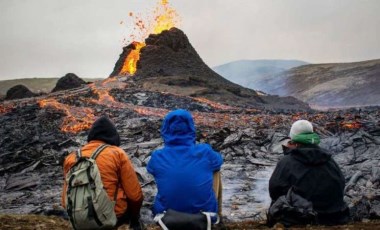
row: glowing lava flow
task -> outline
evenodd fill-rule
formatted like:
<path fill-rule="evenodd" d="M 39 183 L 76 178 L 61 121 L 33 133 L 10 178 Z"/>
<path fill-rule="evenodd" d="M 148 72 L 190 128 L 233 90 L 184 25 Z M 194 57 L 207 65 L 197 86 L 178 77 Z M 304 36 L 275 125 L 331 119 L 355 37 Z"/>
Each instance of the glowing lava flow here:
<path fill-rule="evenodd" d="M 362 124 L 358 122 L 352 121 L 350 122 L 345 122 L 341 123 L 341 125 L 343 128 L 350 129 L 358 129 L 362 127 Z"/>
<path fill-rule="evenodd" d="M 6 106 L 8 105 L 0 105 L 0 114 L 4 114 L 9 112 L 14 108 L 10 105 Z"/>
<path fill-rule="evenodd" d="M 104 105 L 108 107 L 112 107 L 123 108 L 124 106 L 125 105 L 115 100 L 113 96 L 110 95 L 109 91 L 116 88 L 123 88 L 128 84 L 121 82 L 119 82 L 118 79 L 114 78 L 108 78 L 108 79 L 101 81 L 95 82 L 89 85 L 89 86 L 93 93 L 97 94 L 98 95 L 98 99 L 91 99 L 90 101 L 95 104 Z"/>
<path fill-rule="evenodd" d="M 95 116 L 93 114 L 93 110 L 89 108 L 84 108 L 71 106 L 60 103 L 54 99 L 46 99 L 39 101 L 40 108 L 50 107 L 56 110 L 63 111 L 66 115 L 61 126 L 61 131 L 65 132 L 76 133 L 90 128 L 92 124 L 95 120 Z"/>
<path fill-rule="evenodd" d="M 59 102 L 55 99 L 49 98 L 51 99 L 43 99 L 38 102 L 40 107 L 43 108 L 49 107 L 59 111 L 63 111 L 65 115 L 64 119 L 61 125 L 61 131 L 66 132 L 73 133 L 77 133 L 81 131 L 89 129 L 96 118 L 94 112 L 91 108 L 84 108 L 67 105 Z M 121 107 L 120 103 L 115 101 L 113 97 L 109 94 L 109 90 L 113 88 L 120 87 L 124 87 L 126 84 L 118 82 L 115 78 L 109 78 L 102 82 L 96 82 L 89 85 L 90 89 L 96 94 L 98 95 L 98 99 L 91 99 L 90 102 L 101 105 L 105 105 L 111 107 Z"/>
<path fill-rule="evenodd" d="M 137 39 L 142 41 L 144 39 L 150 34 L 160 34 L 162 31 L 171 29 L 179 24 L 179 16 L 174 8 L 170 7 L 168 0 L 160 0 L 153 13 L 154 18 L 150 19 L 145 24 L 143 19 L 131 13 L 129 15 L 134 18 L 135 24 L 134 30 L 137 30 L 141 37 Z M 146 44 L 142 42 L 132 41 L 133 48 L 128 55 L 125 60 L 122 68 L 120 74 L 126 75 L 124 74 L 134 75 L 137 69 L 137 63 L 140 58 L 140 52 L 142 48 L 146 46 Z M 136 39 L 136 35 L 131 35 L 131 38 Z"/>
<path fill-rule="evenodd" d="M 215 102 L 212 101 L 205 98 L 197 97 L 193 97 L 193 99 L 199 102 L 207 104 L 212 107 L 217 109 L 224 110 L 235 110 L 239 108 L 234 108 L 234 107 L 222 104 Z"/>
<path fill-rule="evenodd" d="M 127 74 L 127 73 L 133 76 L 137 69 L 137 63 L 140 58 L 140 51 L 144 46 L 145 48 L 145 43 L 135 42 L 133 42 L 134 49 L 130 51 L 130 52 L 125 61 L 121 71 L 120 70 L 120 74 Z"/>
<path fill-rule="evenodd" d="M 179 16 L 175 9 L 171 7 L 170 6 L 168 0 L 161 0 L 161 2 L 156 8 L 154 12 L 155 18 L 154 17 L 154 22 L 152 28 L 154 29 L 150 33 L 156 34 L 160 34 L 162 31 L 172 29 L 170 28 L 174 27 L 179 24 Z"/>

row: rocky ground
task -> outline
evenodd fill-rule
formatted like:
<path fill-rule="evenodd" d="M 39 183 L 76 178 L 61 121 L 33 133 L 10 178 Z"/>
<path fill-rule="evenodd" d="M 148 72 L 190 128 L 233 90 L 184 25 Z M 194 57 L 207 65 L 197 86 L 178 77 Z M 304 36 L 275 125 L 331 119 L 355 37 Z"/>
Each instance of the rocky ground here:
<path fill-rule="evenodd" d="M 85 143 L 88 126 L 94 118 L 88 115 L 99 116 L 105 114 L 113 119 L 120 133 L 123 148 L 132 160 L 141 183 L 145 197 L 142 215 L 144 223 L 152 223 L 150 210 L 156 190 L 154 180 L 145 167 L 153 150 L 163 145 L 159 131 L 163 116 L 172 109 L 181 107 L 192 111 L 197 127 L 197 141 L 209 143 L 222 154 L 225 161 L 222 169 L 223 185 L 223 217 L 226 223 L 241 221 L 263 220 L 270 201 L 267 190 L 268 180 L 276 163 L 281 156 L 281 146 L 288 133 L 291 122 L 303 118 L 311 120 L 322 139 L 322 147 L 329 149 L 340 166 L 346 178 L 347 185 L 345 198 L 351 209 L 353 218 L 357 220 L 376 219 L 380 217 L 380 129 L 379 124 L 380 116 L 378 108 L 355 109 L 342 111 L 298 113 L 288 113 L 266 110 L 244 109 L 220 105 L 204 99 L 148 91 L 144 89 L 131 87 L 115 88 L 109 92 L 114 101 L 102 101 L 101 88 L 94 90 L 91 86 L 59 94 L 50 95 L 50 100 L 57 99 L 58 107 L 51 104 L 45 105 L 47 98 L 33 98 L 29 100 L 14 101 L 10 104 L 2 104 L 0 119 L 0 135 L 5 138 L 0 140 L 0 214 L 40 214 L 67 217 L 60 205 L 60 195 L 63 179 L 61 166 L 65 156 Z M 72 128 L 78 128 L 79 132 L 75 134 L 73 129 L 67 129 L 66 125 Z"/>

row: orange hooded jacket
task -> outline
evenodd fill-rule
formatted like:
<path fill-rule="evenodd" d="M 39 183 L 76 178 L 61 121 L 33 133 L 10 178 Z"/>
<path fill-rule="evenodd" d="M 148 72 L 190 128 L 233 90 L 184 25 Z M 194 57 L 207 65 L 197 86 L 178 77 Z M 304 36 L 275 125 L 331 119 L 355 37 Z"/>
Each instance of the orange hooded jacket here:
<path fill-rule="evenodd" d="M 111 200 L 114 200 L 116 188 L 118 188 L 115 208 L 115 212 L 118 218 L 119 218 L 128 211 L 131 217 L 138 217 L 142 205 L 143 197 L 140 185 L 136 174 L 130 160 L 125 152 L 120 148 L 114 145 L 112 145 L 105 148 L 98 156 L 96 160 L 104 187 Z M 101 145 L 105 143 L 119 145 L 119 142 L 96 140 L 90 140 L 93 139 L 106 139 L 101 137 L 102 135 L 96 133 L 100 126 L 100 130 L 104 128 L 104 126 L 108 129 L 110 128 L 108 122 L 110 122 L 107 118 L 99 123 L 99 120 L 95 122 L 91 130 L 88 138 L 89 142 L 88 144 L 81 148 L 82 154 L 85 157 L 90 157 L 93 152 Z M 64 162 L 64 179 L 70 168 L 76 163 L 76 151 L 67 156 Z M 62 194 L 62 204 L 65 208 L 65 201 L 67 185 L 65 179 Z M 111 122 L 112 128 L 115 128 Z M 108 132 L 107 137 L 110 136 Z"/>

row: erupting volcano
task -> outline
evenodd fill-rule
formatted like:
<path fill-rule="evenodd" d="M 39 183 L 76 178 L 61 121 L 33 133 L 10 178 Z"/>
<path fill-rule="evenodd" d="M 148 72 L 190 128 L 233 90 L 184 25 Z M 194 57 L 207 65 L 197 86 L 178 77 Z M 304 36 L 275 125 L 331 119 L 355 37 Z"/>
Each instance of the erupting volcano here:
<path fill-rule="evenodd" d="M 323 112 L 311 110 L 308 105 L 292 97 L 283 98 L 276 96 L 264 95 L 230 82 L 211 70 L 203 61 L 191 44 L 184 32 L 178 29 L 178 15 L 166 0 L 160 0 L 150 24 L 130 12 L 140 36 L 133 35 L 129 45 L 125 46 L 109 78 L 89 84 L 79 84 L 78 88 L 65 90 L 29 98 L 5 101 L 0 104 L 0 160 L 0 206 L 7 213 L 40 213 L 65 216 L 65 211 L 59 207 L 62 184 L 62 159 L 69 153 L 86 143 L 89 128 L 96 118 L 105 115 L 112 119 L 120 135 L 121 147 L 129 156 L 135 168 L 146 197 L 141 217 L 147 224 L 152 222 L 150 210 L 156 186 L 151 176 L 146 172 L 146 165 L 153 150 L 163 145 L 160 133 L 162 118 L 171 110 L 181 108 L 192 112 L 197 129 L 196 142 L 206 142 L 223 155 L 225 163 L 223 170 L 223 216 L 228 221 L 238 221 L 264 217 L 269 204 L 265 197 L 268 178 L 282 154 L 282 143 L 287 138 L 292 121 L 306 119 L 312 122 L 316 132 L 320 135 L 323 146 L 331 151 L 348 181 L 346 197 L 352 212 L 358 219 L 369 218 L 380 218 L 380 169 L 379 164 L 380 134 L 380 114 L 378 108 L 355 109 Z"/>
<path fill-rule="evenodd" d="M 133 39 L 139 38 L 123 48 L 119 58 L 110 77 L 121 77 L 125 76 L 132 77 L 139 87 L 149 90 L 161 92 L 167 92 L 180 95 L 205 98 L 225 104 L 245 107 L 306 110 L 309 109 L 308 105 L 292 97 L 281 98 L 269 95 L 259 95 L 256 91 L 242 87 L 227 80 L 216 73 L 206 65 L 191 44 L 184 32 L 175 27 L 179 22 L 178 15 L 174 9 L 169 6 L 167 1 L 162 1 L 154 12 L 155 16 L 151 23 L 146 23 L 139 17 L 134 17 L 136 29 L 140 32 L 140 36 L 132 36 Z M 147 38 L 143 41 L 142 42 L 142 38 Z"/>
<path fill-rule="evenodd" d="M 137 63 L 140 58 L 140 50 L 147 45 L 141 41 L 150 34 L 160 34 L 162 31 L 171 29 L 173 27 L 178 26 L 180 20 L 178 15 L 175 9 L 170 6 L 168 0 L 160 0 L 158 4 L 153 12 L 153 18 L 144 19 L 138 16 L 134 16 L 132 12 L 128 15 L 133 18 L 134 22 L 134 30 L 138 32 L 138 35 L 132 34 L 130 36 L 131 39 L 133 39 L 130 46 L 127 46 L 130 48 L 127 56 L 123 58 L 122 63 L 122 67 L 120 71 L 119 69 L 119 74 L 124 75 L 134 75 L 137 69 Z"/>

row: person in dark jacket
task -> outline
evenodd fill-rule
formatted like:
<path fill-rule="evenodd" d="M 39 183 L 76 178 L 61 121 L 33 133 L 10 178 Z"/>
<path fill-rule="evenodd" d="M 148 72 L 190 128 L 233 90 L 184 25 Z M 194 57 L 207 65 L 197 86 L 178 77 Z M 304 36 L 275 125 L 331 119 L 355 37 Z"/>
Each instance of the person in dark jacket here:
<path fill-rule="evenodd" d="M 292 125 L 289 136 L 291 140 L 286 147 L 284 152 L 285 156 L 279 161 L 269 181 L 269 192 L 272 200 L 272 204 L 281 196 L 286 195 L 291 187 L 299 195 L 312 203 L 313 208 L 317 215 L 317 223 L 325 225 L 334 225 L 346 223 L 349 219 L 349 211 L 343 199 L 344 195 L 345 179 L 339 167 L 328 152 L 318 146 L 320 139 L 318 135 L 313 132 L 313 126 L 309 121 L 303 120 L 299 120 Z"/>
<path fill-rule="evenodd" d="M 152 153 L 151 158 L 147 166 L 147 171 L 154 176 L 157 186 L 158 191 L 153 206 L 153 214 L 159 214 L 170 209 L 181 212 L 195 214 L 201 211 L 218 213 L 218 203 L 213 188 L 213 174 L 220 170 L 223 161 L 221 155 L 213 150 L 209 144 L 196 144 L 196 132 L 192 116 L 187 110 L 176 110 L 167 114 L 164 120 L 161 130 L 161 134 L 164 140 L 164 148 L 156 150 Z"/>

